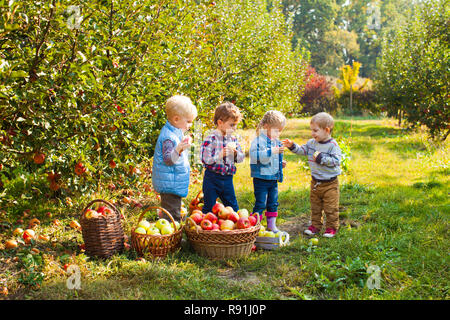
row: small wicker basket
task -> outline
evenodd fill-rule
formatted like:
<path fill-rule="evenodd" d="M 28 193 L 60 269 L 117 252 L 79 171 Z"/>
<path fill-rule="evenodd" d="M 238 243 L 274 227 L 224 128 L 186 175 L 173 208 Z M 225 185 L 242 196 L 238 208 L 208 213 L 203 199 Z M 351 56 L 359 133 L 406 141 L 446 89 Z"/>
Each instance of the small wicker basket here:
<path fill-rule="evenodd" d="M 166 257 L 168 253 L 173 252 L 180 248 L 181 245 L 183 226 L 182 226 L 173 233 L 166 235 L 154 235 L 140 234 L 135 232 L 136 227 L 132 229 L 131 234 L 131 238 L 132 246 L 139 256 L 151 255 L 154 258 L 162 258 Z M 155 206 L 144 209 L 139 218 L 138 223 L 144 218 L 145 213 L 149 211 L 154 209 L 158 209 L 164 212 L 170 219 L 176 229 L 175 222 L 171 214 L 165 209 L 161 207 Z"/>
<path fill-rule="evenodd" d="M 197 195 L 191 202 L 189 205 L 189 209 L 192 214 L 193 209 L 194 210 L 202 210 L 202 208 L 199 204 L 204 202 L 203 193 L 203 192 L 204 191 L 200 190 Z"/>
<path fill-rule="evenodd" d="M 102 199 L 95 199 L 88 203 L 80 215 L 80 223 L 82 230 L 82 234 L 85 245 L 85 251 L 87 255 L 95 257 L 106 258 L 111 256 L 123 250 L 124 246 L 124 234 L 121 219 L 121 215 L 118 209 L 114 205 L 107 201 Z M 85 211 L 96 203 L 101 203 L 105 204 L 112 209 L 115 214 L 111 214 L 106 216 L 101 216 L 94 219 L 87 219 L 85 216 Z"/>
<path fill-rule="evenodd" d="M 193 248 L 199 255 L 212 259 L 223 259 L 244 257 L 250 254 L 261 226 L 259 219 L 256 225 L 249 228 L 243 229 L 228 230 L 224 231 L 220 230 L 198 230 L 198 228 L 192 230 L 186 227 L 185 230 L 186 235 L 189 242 Z M 190 218 L 186 218 L 192 224 L 196 223 Z"/>

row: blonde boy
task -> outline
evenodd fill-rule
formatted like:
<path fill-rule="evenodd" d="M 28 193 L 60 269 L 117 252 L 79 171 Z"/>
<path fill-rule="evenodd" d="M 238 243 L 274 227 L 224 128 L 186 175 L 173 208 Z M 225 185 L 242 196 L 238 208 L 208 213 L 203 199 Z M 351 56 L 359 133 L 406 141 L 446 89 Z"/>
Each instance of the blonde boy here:
<path fill-rule="evenodd" d="M 156 143 L 153 160 L 152 177 L 152 181 L 154 188 L 161 196 L 161 207 L 169 211 L 175 220 L 179 221 L 181 217 L 180 211 L 182 198 L 187 196 L 188 192 L 190 173 L 190 165 L 187 152 L 183 152 L 191 145 L 190 136 L 184 136 L 185 132 L 189 130 L 194 120 L 197 116 L 197 110 L 188 97 L 176 95 L 167 100 L 165 107 L 166 115 L 168 120 L 161 130 L 160 134 Z"/>
<path fill-rule="evenodd" d="M 330 114 L 322 112 L 313 116 L 310 122 L 311 133 L 312 137 L 306 144 L 300 146 L 288 139 L 283 140 L 283 145 L 288 148 L 293 152 L 299 155 L 307 156 L 311 171 L 312 178 L 311 183 L 310 201 L 311 205 L 311 226 L 304 232 L 309 235 L 315 235 L 322 229 L 323 223 L 322 211 L 326 217 L 326 229 L 323 236 L 328 237 L 334 237 L 339 227 L 339 188 L 338 177 L 341 173 L 340 165 L 341 157 L 341 151 L 337 143 L 331 136 L 334 125 L 334 120 Z"/>

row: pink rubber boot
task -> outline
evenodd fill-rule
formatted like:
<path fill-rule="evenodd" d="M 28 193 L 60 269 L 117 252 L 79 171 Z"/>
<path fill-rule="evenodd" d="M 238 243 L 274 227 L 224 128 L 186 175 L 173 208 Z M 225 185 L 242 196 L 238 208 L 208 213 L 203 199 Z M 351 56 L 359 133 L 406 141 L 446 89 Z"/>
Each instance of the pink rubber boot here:
<path fill-rule="evenodd" d="M 267 221 L 267 229 L 274 232 L 275 233 L 279 232 L 279 231 L 276 226 L 276 219 L 278 215 L 278 212 L 266 212 L 265 214 Z"/>

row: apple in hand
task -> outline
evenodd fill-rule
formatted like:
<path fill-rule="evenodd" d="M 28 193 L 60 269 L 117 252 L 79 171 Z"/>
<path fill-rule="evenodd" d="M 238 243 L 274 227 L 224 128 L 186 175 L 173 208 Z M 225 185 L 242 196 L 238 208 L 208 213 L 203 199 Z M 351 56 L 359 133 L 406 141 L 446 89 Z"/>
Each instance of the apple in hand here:
<path fill-rule="evenodd" d="M 236 224 L 237 229 L 242 229 L 249 228 L 251 225 L 249 219 L 245 217 L 240 217 L 242 218 L 239 218 Z"/>
<path fill-rule="evenodd" d="M 244 218 L 243 217 L 247 218 L 249 217 L 249 213 L 247 209 L 243 208 L 244 209 L 239 209 L 237 212 L 240 218 Z"/>
<path fill-rule="evenodd" d="M 203 230 L 212 230 L 213 228 L 213 223 L 209 220 L 205 218 L 205 219 L 202 220 L 200 225 Z"/>
<path fill-rule="evenodd" d="M 226 220 L 222 222 L 220 226 L 220 230 L 233 230 L 234 228 L 234 222 L 230 220 Z"/>

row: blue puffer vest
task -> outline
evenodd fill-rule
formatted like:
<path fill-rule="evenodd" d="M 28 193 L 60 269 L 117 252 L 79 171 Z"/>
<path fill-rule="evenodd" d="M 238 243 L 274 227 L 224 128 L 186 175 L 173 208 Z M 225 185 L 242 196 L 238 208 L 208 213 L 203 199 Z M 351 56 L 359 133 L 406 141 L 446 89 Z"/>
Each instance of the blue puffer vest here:
<path fill-rule="evenodd" d="M 272 154 L 271 149 L 273 147 L 281 147 L 281 141 L 273 141 L 264 134 L 261 134 L 252 141 L 250 151 L 250 157 L 251 177 L 258 178 L 266 180 L 277 180 L 282 183 L 283 179 L 283 167 L 282 169 L 283 154 Z"/>
<path fill-rule="evenodd" d="M 176 163 L 170 166 L 165 164 L 163 160 L 162 145 L 165 140 L 170 139 L 177 145 L 183 138 L 183 134 L 182 130 L 175 127 L 167 121 L 163 128 L 162 128 L 156 144 L 153 159 L 152 178 L 153 188 L 159 193 L 165 193 L 174 194 L 183 197 L 187 196 L 188 192 L 190 173 L 190 166 L 188 158 L 187 151 L 182 152 L 180 157 Z"/>

